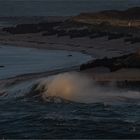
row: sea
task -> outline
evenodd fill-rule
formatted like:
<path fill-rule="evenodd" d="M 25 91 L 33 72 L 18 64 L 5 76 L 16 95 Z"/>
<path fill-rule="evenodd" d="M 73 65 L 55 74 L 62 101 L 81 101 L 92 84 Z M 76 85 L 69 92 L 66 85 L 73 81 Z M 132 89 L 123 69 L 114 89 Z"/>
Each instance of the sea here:
<path fill-rule="evenodd" d="M 65 69 L 71 66 L 79 65 L 88 61 L 92 58 L 86 55 L 75 52 L 59 51 L 48 51 L 15 47 L 16 46 L 10 46 L 0 45 L 0 90 L 0 139 L 77 139 L 140 139 L 140 93 L 139 84 L 135 87 L 119 87 L 113 82 L 106 85 L 102 84 L 100 85 L 96 83 L 89 76 L 88 78 L 74 72 L 68 72 L 60 74 L 49 75 L 40 77 L 34 73 L 52 71 L 59 69 Z M 0 0 L 0 16 L 54 16 L 69 16 L 76 15 L 82 12 L 91 12 L 109 9 L 119 9 L 123 10 L 135 6 L 140 6 L 140 0 L 35 0 Z"/>
<path fill-rule="evenodd" d="M 0 16 L 70 16 L 79 14 L 83 12 L 93 12 L 103 10 L 116 9 L 120 10 L 124 10 L 131 7 L 135 7 L 140 6 L 140 0 L 0 0 Z"/>

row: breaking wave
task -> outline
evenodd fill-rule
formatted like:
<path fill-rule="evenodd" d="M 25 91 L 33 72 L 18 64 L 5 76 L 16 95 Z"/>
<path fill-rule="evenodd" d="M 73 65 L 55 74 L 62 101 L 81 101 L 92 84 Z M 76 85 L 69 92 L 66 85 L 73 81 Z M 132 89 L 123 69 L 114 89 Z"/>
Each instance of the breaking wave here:
<path fill-rule="evenodd" d="M 38 99 L 40 99 L 47 102 L 53 102 L 57 103 L 66 102 L 90 103 L 97 103 L 102 102 L 106 103 L 125 102 L 139 102 L 140 100 L 140 93 L 139 91 L 135 91 L 128 89 L 124 89 L 118 88 L 114 82 L 111 82 L 106 85 L 101 85 L 96 82 L 91 78 L 86 76 L 86 75 L 76 72 L 72 72 L 70 73 L 66 73 L 48 77 L 46 78 L 41 79 L 37 81 L 31 82 L 26 82 L 10 87 L 12 88 L 7 88 L 7 90 L 2 93 L 7 93 L 5 95 L 9 97 L 30 97 L 34 97 Z"/>
<path fill-rule="evenodd" d="M 115 83 L 112 82 L 107 85 L 100 85 L 93 80 L 92 78 L 88 77 L 85 75 L 74 72 L 72 73 L 67 73 L 61 74 L 47 78 L 41 79 L 32 89 L 32 93 L 34 93 L 39 94 L 42 99 L 46 101 L 50 101 L 50 99 L 52 100 L 54 96 L 54 99 L 64 99 L 67 101 L 70 101 L 82 103 L 89 103 L 104 102 L 108 102 L 112 103 L 117 102 L 140 101 L 140 92 L 136 91 L 129 90 L 123 89 L 118 88 Z"/>

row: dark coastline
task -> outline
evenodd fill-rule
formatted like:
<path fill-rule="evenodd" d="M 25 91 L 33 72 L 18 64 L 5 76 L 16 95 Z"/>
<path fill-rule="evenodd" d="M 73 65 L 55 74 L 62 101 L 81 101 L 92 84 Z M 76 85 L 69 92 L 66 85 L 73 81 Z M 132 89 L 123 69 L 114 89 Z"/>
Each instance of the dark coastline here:
<path fill-rule="evenodd" d="M 0 28 L 0 44 L 17 46 L 18 47 L 36 48 L 42 50 L 63 50 L 79 52 L 89 55 L 94 59 L 82 65 L 76 65 L 62 69 L 57 69 L 49 71 L 19 75 L 10 78 L 0 79 L 0 138 L 3 139 L 133 139 L 140 138 L 140 64 L 140 24 L 137 26 L 128 26 L 128 19 L 126 18 L 130 11 L 130 9 L 126 11 L 111 10 L 94 13 L 86 13 L 71 17 L 49 17 L 1 17 L 0 20 L 5 20 L 11 24 Z M 140 20 L 140 6 L 137 12 L 137 8 L 133 8 L 131 12 L 130 21 L 136 14 L 135 18 Z M 127 23 L 123 27 L 122 24 L 112 24 L 112 19 L 120 22 Z M 74 55 L 71 53 L 67 53 L 66 58 L 70 59 Z M 0 63 L 0 70 L 6 67 Z M 102 20 L 98 22 L 101 16 Z"/>

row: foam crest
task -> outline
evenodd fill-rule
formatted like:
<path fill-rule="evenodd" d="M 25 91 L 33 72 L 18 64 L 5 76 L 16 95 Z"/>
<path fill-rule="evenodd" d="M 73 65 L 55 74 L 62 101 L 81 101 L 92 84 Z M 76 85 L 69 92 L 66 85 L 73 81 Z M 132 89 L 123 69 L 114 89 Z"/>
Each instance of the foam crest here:
<path fill-rule="evenodd" d="M 76 72 L 71 72 L 69 73 L 65 73 L 53 76 L 46 77 L 42 79 L 30 81 L 26 81 L 18 84 L 0 88 L 0 98 L 12 99 L 19 98 L 30 98 L 34 101 L 34 97 L 39 100 L 42 99 L 47 102 L 55 102 L 59 103 L 64 102 L 68 102 L 89 103 L 116 103 L 120 102 L 122 103 L 126 102 L 139 103 L 140 101 L 140 92 L 128 89 L 122 89 L 117 87 L 116 83 L 112 82 L 108 83 L 105 85 L 100 84 L 94 81 L 91 77 L 87 77 L 86 75 Z"/>
<path fill-rule="evenodd" d="M 105 102 L 123 102 L 138 100 L 140 99 L 140 92 L 121 89 L 117 88 L 114 83 L 109 83 L 109 84 L 105 86 L 97 84 L 93 79 L 82 74 L 74 72 L 75 73 L 67 73 L 61 74 L 44 79 L 40 80 L 40 81 L 35 90 L 37 90 L 41 95 L 44 100 L 48 99 L 48 97 L 57 97 L 72 101 L 76 102 L 85 103 Z"/>

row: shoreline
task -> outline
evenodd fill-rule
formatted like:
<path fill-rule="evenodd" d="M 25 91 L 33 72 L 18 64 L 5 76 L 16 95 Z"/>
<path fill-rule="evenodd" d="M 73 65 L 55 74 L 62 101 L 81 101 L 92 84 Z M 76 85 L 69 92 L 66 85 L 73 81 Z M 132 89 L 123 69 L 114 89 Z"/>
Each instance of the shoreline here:
<path fill-rule="evenodd" d="M 22 82 L 24 82 L 28 80 L 30 81 L 31 80 L 40 79 L 44 77 L 48 77 L 54 75 L 60 74 L 62 73 L 75 71 L 79 71 L 79 67 L 77 66 L 71 66 L 73 67 L 59 69 L 51 70 L 46 71 L 42 72 L 31 73 L 19 75 L 12 77 L 4 79 L 0 79 L 0 84 L 3 88 L 4 85 L 4 87 L 8 85 L 14 85 L 18 84 Z"/>
<path fill-rule="evenodd" d="M 20 47 L 32 48 L 44 50 L 62 50 L 78 52 L 91 56 L 93 58 L 97 59 L 110 58 L 122 56 L 124 55 L 133 53 L 139 50 L 139 42 L 134 43 L 134 44 L 129 42 L 125 42 L 125 37 L 118 38 L 112 39 L 108 39 L 108 36 L 100 36 L 96 38 L 90 38 L 89 36 L 85 36 L 72 38 L 70 36 L 66 35 L 61 36 L 55 35 L 51 35 L 43 36 L 44 31 L 35 33 L 17 34 L 11 34 L 7 32 L 1 30 L 0 31 L 0 44 L 3 45 L 13 46 Z M 101 79 L 100 77 L 102 77 L 98 73 L 98 69 L 94 72 L 94 69 L 90 75 L 94 77 L 92 73 L 95 72 L 95 76 L 96 74 L 97 76 L 98 77 L 94 79 Z M 79 27 L 74 27 L 74 30 L 79 30 Z M 16 77 L 15 77 L 11 79 L 18 78 Z M 70 28 L 71 30 L 71 27 L 67 28 L 69 29 Z M 30 77 L 30 76 L 27 75 L 27 77 Z M 54 22 L 50 20 L 52 23 Z M 42 72 L 38 74 L 40 75 Z M 46 73 L 48 72 L 44 72 L 42 73 Z M 104 73 L 103 71 L 103 75 L 104 77 Z M 37 73 L 33 74 L 34 75 L 37 75 L 35 74 Z M 32 74 L 28 74 L 31 75 L 31 78 Z M 22 77 L 21 79 L 24 77 L 20 76 Z"/>
<path fill-rule="evenodd" d="M 104 72 L 102 73 L 98 72 L 98 66 L 96 71 L 96 67 L 92 69 L 93 68 L 90 68 L 86 70 L 80 72 L 80 67 L 82 65 L 78 65 L 80 66 L 72 67 L 63 69 L 54 70 L 50 71 L 46 71 L 37 73 L 32 73 L 20 75 L 18 75 L 14 77 L 3 79 L 0 80 L 0 83 L 13 84 L 20 83 L 18 82 L 23 82 L 27 80 L 30 80 L 42 78 L 44 76 L 49 76 L 59 74 L 61 73 L 75 71 L 85 74 L 90 77 L 91 75 L 95 80 L 96 81 L 105 82 L 110 81 L 114 82 L 125 81 L 127 79 L 129 79 L 131 81 L 139 81 L 138 79 L 132 76 L 131 78 L 131 76 L 127 78 L 126 78 L 127 76 L 123 76 L 122 74 L 128 72 L 128 76 L 131 73 L 131 74 L 134 73 L 130 69 L 130 73 L 129 74 L 129 70 L 127 70 L 127 69 L 122 72 L 117 72 L 118 75 L 119 73 L 119 78 L 122 75 L 122 78 L 118 79 L 117 77 L 116 79 L 116 72 L 111 72 L 107 73 L 103 70 Z M 58 48 L 56 47 L 52 49 L 50 46 L 50 48 L 46 47 L 45 48 L 38 45 L 38 47 L 33 45 L 30 46 L 30 42 L 26 47 L 26 43 L 19 46 L 18 43 L 10 44 L 8 41 L 6 44 L 4 43 L 3 45 L 13 45 L 17 47 L 32 48 L 44 50 L 61 50 L 70 51 L 79 52 L 84 54 L 89 55 L 92 57 L 95 55 L 93 54 L 89 54 L 85 52 L 79 51 L 74 51 L 76 50 L 72 48 L 68 50 L 69 49 L 62 48 Z M 102 57 L 96 58 L 95 56 L 95 59 L 102 59 Z M 137 70 L 138 74 L 139 74 L 140 71 Z M 134 52 L 132 51 L 128 52 L 130 53 Z M 91 62 L 93 60 L 92 58 Z M 123 53 L 122 56 L 124 55 Z M 99 68 L 100 70 L 100 67 Z M 135 69 L 134 70 L 135 72 Z"/>
<path fill-rule="evenodd" d="M 54 74 L 76 70 L 76 71 L 80 70 L 80 66 L 81 64 L 89 62 L 91 59 L 92 61 L 92 57 L 88 55 L 83 55 L 82 53 L 78 52 L 71 51 L 51 50 L 45 49 L 43 52 L 41 48 L 29 48 L 21 46 L 26 49 L 23 49 L 20 47 L 6 45 L 2 45 L 0 48 L 3 53 L 1 53 L 3 57 L 0 58 L 6 59 L 6 57 L 9 57 L 9 55 L 6 55 L 6 52 L 10 53 L 11 59 L 13 59 L 13 55 L 15 59 L 15 57 L 19 57 L 19 59 L 18 63 L 11 61 L 8 58 L 3 64 L 3 61 L 1 61 L 3 65 L 2 69 L 1 69 L 4 75 L 7 74 L 4 72 L 8 70 L 9 72 L 12 71 L 13 72 L 13 68 L 16 69 L 13 67 L 9 66 L 11 63 L 14 67 L 15 66 L 20 62 L 20 60 L 24 59 L 24 55 L 27 56 L 27 60 L 30 59 L 31 57 L 31 63 L 30 60 L 29 60 L 30 64 L 36 65 L 34 70 L 32 70 L 31 71 L 30 66 L 28 71 L 20 71 L 20 64 L 17 68 L 19 73 L 14 73 L 10 73 L 13 75 L 7 77 L 6 75 L 6 77 L 2 75 L 1 75 L 2 77 L 0 79 L 0 83 L 4 81 L 8 81 L 19 80 L 19 82 L 21 78 L 22 80 L 26 79 L 30 79 L 38 77 L 47 76 Z M 42 64 L 44 65 L 41 70 L 36 68 L 37 65 L 38 67 L 38 63 L 34 62 L 34 58 L 36 60 L 40 59 L 44 62 L 41 62 L 41 66 Z M 45 60 L 46 59 L 53 61 L 55 56 L 57 57 L 62 61 L 58 61 L 58 63 L 60 66 L 52 62 L 52 64 Z M 26 50 L 28 50 L 28 51 L 31 56 L 30 58 L 29 55 L 24 54 L 24 50 L 26 54 Z M 52 54 L 51 55 L 50 57 L 47 57 L 47 53 L 48 55 Z M 63 60 L 60 59 L 64 58 L 67 60 L 63 61 Z M 21 57 L 17 56 L 21 53 Z M 14 52 L 11 52 L 13 48 Z M 63 64 L 67 64 L 63 66 L 61 66 Z M 28 63 L 27 61 L 27 66 L 28 68 Z M 8 66 L 7 63 L 9 63 L 10 64 Z M 46 65 L 48 67 L 43 67 Z M 11 68 L 11 70 L 8 68 L 12 67 Z M 38 50 L 36 49 L 40 49 L 40 51 Z M 58 55 L 56 54 L 54 53 L 58 53 Z M 23 70 L 24 68 L 25 66 L 23 66 Z M 51 68 L 53 65 L 53 69 Z M 60 54 L 61 56 L 61 57 L 59 56 Z M 56 66 L 56 67 L 54 66 L 55 64 Z M 6 69 L 4 68 L 7 67 Z M 81 58 L 82 56 L 82 60 Z M 42 59 L 43 57 L 43 61 Z M 26 58 L 25 61 L 26 62 Z M 50 64 L 50 68 L 49 66 Z M 38 56 L 35 56 L 36 55 Z M 21 62 L 22 64 L 22 61 Z"/>
<path fill-rule="evenodd" d="M 139 43 L 133 44 L 123 42 L 123 39 L 109 40 L 108 41 L 106 37 L 103 37 L 95 39 L 90 39 L 86 37 L 70 39 L 70 38 L 66 36 L 62 37 L 52 36 L 42 37 L 40 33 L 32 34 L 10 35 L 12 34 L 5 35 L 1 35 L 1 32 L 0 35 L 0 44 L 3 45 L 9 45 L 18 47 L 33 48 L 45 50 L 61 50 L 78 52 L 89 55 L 94 58 L 94 57 L 98 59 L 106 57 L 111 58 L 115 56 L 120 56 L 135 52 L 135 51 L 139 50 Z"/>

